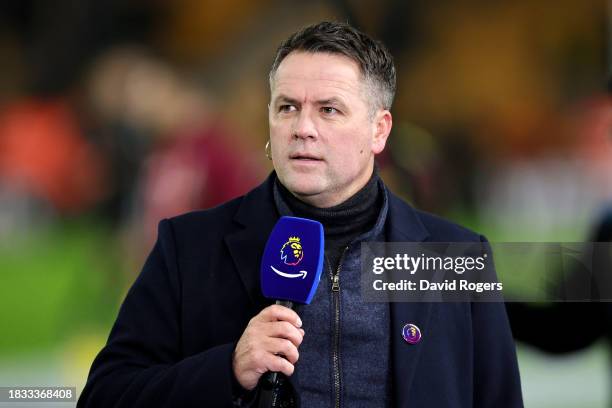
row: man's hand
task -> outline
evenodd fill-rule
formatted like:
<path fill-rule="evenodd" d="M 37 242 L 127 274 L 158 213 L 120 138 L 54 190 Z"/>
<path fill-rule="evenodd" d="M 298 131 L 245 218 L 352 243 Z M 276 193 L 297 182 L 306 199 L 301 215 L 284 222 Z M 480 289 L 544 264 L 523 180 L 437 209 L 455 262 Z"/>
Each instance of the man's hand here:
<path fill-rule="evenodd" d="M 286 307 L 278 305 L 271 305 L 264 309 L 257 315 L 251 319 L 237 344 L 233 357 L 233 368 L 234 374 L 242 387 L 251 391 L 257 384 L 261 375 L 268 371 L 281 372 L 288 376 L 292 375 L 295 364 L 299 358 L 298 347 L 303 340 L 304 332 L 301 328 L 302 322 L 296 312 Z"/>

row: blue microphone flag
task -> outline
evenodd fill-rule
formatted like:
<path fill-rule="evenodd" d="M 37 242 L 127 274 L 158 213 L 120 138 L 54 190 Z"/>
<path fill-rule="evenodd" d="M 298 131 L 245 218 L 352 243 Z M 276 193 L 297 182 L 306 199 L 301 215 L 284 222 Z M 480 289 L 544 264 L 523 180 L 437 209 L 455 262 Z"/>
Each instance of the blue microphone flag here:
<path fill-rule="evenodd" d="M 276 300 L 285 300 L 308 305 L 312 300 L 317 289 L 323 267 L 324 251 L 324 239 L 323 226 L 319 222 L 303 218 L 283 216 L 279 219 L 272 231 L 268 239 L 261 262 L 261 287 L 263 295 L 268 298 Z"/>

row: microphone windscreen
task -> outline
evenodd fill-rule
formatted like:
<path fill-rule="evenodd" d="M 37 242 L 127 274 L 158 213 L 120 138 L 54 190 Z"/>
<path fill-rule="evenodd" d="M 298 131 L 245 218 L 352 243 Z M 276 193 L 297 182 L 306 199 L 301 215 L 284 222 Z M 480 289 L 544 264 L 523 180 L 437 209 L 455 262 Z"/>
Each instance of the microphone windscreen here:
<path fill-rule="evenodd" d="M 283 216 L 278 220 L 268 239 L 261 262 L 261 287 L 263 295 L 268 299 L 292 301 L 296 303 L 307 304 L 311 302 L 318 285 L 323 267 L 324 251 L 324 236 L 322 223 L 312 220 L 303 218 Z"/>

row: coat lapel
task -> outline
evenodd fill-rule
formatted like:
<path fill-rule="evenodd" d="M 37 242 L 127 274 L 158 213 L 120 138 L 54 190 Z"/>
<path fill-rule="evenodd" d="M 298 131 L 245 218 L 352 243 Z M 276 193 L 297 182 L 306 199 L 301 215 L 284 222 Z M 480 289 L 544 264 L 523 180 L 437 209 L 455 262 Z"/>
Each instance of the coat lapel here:
<path fill-rule="evenodd" d="M 260 281 L 260 263 L 268 237 L 279 217 L 272 196 L 272 185 L 274 178 L 273 174 L 267 178 L 265 182 L 245 196 L 234 218 L 235 222 L 243 227 L 225 236 L 225 240 L 232 258 L 245 289 L 253 303 L 260 308 L 269 303 L 261 294 Z"/>
<path fill-rule="evenodd" d="M 260 264 L 268 237 L 280 216 L 274 202 L 272 188 L 276 176 L 274 171 L 263 184 L 246 195 L 234 219 L 243 228 L 226 236 L 225 241 L 247 293 L 258 311 L 273 302 L 263 297 L 260 284 Z M 287 379 L 299 395 L 297 373 Z"/>
<path fill-rule="evenodd" d="M 394 302 L 390 304 L 391 324 L 391 348 L 393 384 L 395 406 L 401 408 L 410 406 L 409 396 L 412 383 L 418 363 L 421 350 L 427 342 L 427 336 L 431 311 L 431 303 L 419 302 Z M 388 242 L 417 242 L 424 241 L 429 234 L 420 220 L 416 211 L 390 192 L 389 194 L 389 214 L 387 236 Z M 423 335 L 422 341 L 412 346 L 404 341 L 401 332 L 406 323 L 414 323 L 420 328 Z"/>

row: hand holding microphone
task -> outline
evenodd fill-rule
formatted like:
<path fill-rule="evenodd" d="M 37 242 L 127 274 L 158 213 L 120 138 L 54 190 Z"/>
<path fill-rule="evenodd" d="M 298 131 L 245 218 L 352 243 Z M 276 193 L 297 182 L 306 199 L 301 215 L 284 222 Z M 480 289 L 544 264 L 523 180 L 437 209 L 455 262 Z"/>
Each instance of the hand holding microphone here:
<path fill-rule="evenodd" d="M 318 222 L 307 219 L 292 217 L 281 217 L 269 236 L 261 262 L 261 290 L 266 298 L 275 300 L 276 304 L 267 307 L 250 320 L 235 349 L 233 360 L 233 371 L 240 385 L 248 390 L 252 390 L 266 372 L 270 372 L 265 379 L 274 389 L 278 380 L 277 372 L 289 376 L 293 374 L 295 365 L 299 357 L 298 347 L 302 342 L 304 334 L 301 320 L 295 311 L 291 309 L 293 303 L 310 304 L 318 286 L 323 266 L 324 250 L 324 237 L 322 225 Z"/>
<path fill-rule="evenodd" d="M 280 372 L 288 376 L 293 374 L 295 364 L 299 357 L 298 348 L 303 339 L 304 330 L 300 328 L 302 323 L 296 312 L 286 307 L 279 305 L 271 305 L 262 310 L 259 314 L 252 318 L 240 339 L 236 347 L 233 360 L 233 368 L 235 376 L 243 388 L 251 390 L 256 386 L 261 376 L 267 371 Z"/>

